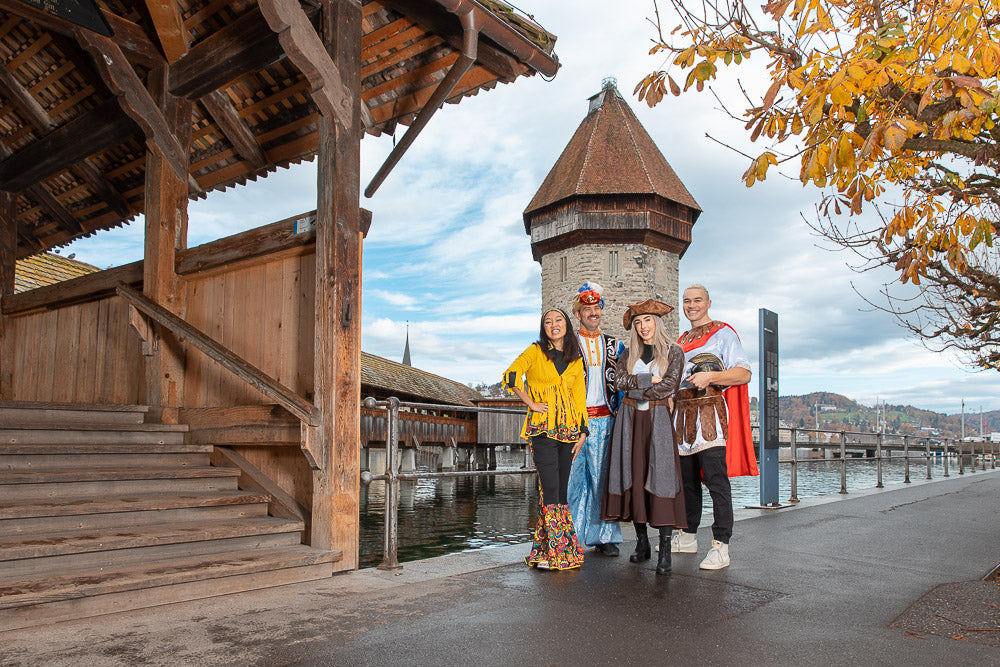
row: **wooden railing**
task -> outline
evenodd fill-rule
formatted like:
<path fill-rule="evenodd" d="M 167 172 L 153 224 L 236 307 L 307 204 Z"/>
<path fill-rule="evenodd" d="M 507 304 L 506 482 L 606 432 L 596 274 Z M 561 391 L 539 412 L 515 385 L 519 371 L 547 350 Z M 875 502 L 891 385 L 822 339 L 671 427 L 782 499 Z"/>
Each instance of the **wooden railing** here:
<path fill-rule="evenodd" d="M 124 283 L 120 283 L 116 289 L 117 294 L 126 300 L 132 306 L 158 324 L 168 329 L 180 338 L 189 342 L 214 361 L 248 383 L 263 394 L 276 402 L 306 424 L 314 427 L 319 425 L 318 412 L 312 403 L 250 363 L 186 321 L 141 294 Z"/>

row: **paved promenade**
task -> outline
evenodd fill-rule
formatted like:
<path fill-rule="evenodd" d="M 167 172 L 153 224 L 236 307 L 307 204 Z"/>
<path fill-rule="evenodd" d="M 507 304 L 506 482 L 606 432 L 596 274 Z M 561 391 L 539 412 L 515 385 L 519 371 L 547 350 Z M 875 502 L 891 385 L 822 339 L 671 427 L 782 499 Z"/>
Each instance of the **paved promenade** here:
<path fill-rule="evenodd" d="M 369 570 L 337 576 L 317 585 L 295 585 L 0 634 L 0 665 L 347 665 L 681 664 L 686 665 L 1000 665 L 1000 584 L 983 580 L 1000 559 L 1000 473 L 980 472 L 950 479 L 803 501 L 799 506 L 775 511 L 741 510 L 731 548 L 733 566 L 715 573 L 697 570 L 708 543 L 711 531 L 701 530 L 699 555 L 675 555 L 672 576 L 656 577 L 654 560 L 638 565 L 628 562 L 629 542 L 618 559 L 589 555 L 581 571 L 539 572 L 516 563 L 528 550 L 519 545 L 407 563 L 399 574 Z"/>

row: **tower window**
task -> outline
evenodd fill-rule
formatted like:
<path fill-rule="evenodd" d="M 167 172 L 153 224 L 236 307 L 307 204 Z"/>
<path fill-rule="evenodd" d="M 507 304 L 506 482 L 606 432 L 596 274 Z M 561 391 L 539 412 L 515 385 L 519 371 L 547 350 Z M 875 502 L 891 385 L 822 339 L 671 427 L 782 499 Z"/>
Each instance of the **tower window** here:
<path fill-rule="evenodd" d="M 560 270 L 560 281 L 564 282 L 568 280 L 568 260 L 565 255 L 560 258 L 559 262 Z"/>
<path fill-rule="evenodd" d="M 609 276 L 613 277 L 617 277 L 620 275 L 619 262 L 619 255 L 618 251 L 609 251 Z"/>

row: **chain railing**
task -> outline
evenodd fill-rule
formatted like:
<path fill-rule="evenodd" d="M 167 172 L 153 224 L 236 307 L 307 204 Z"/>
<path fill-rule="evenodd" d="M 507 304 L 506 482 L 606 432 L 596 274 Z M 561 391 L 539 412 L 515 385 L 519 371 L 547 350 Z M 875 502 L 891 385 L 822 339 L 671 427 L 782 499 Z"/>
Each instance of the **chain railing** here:
<path fill-rule="evenodd" d="M 997 443 L 984 441 L 980 442 L 955 439 L 942 439 L 926 436 L 788 427 L 779 430 L 779 445 L 791 448 L 788 460 L 778 462 L 790 465 L 789 483 L 790 489 L 789 502 L 798 503 L 798 466 L 802 464 L 821 463 L 839 460 L 841 487 L 839 493 L 847 494 L 847 466 L 849 461 L 876 461 L 876 488 L 884 488 L 883 473 L 883 462 L 887 459 L 899 459 L 890 454 L 894 451 L 901 451 L 904 463 L 904 483 L 911 483 L 910 461 L 921 460 L 926 464 L 926 480 L 932 479 L 932 465 L 936 455 L 941 457 L 943 468 L 943 477 L 949 477 L 949 459 L 953 455 L 958 463 L 958 475 L 964 475 L 967 467 L 970 473 L 974 472 L 978 460 L 982 471 L 987 470 L 987 459 L 991 469 L 996 469 Z M 798 459 L 798 448 L 821 449 L 825 452 L 822 458 Z M 873 455 L 848 456 L 848 450 L 860 450 L 873 451 Z M 923 440 L 923 447 L 919 454 L 911 454 L 911 441 L 919 445 Z M 798 436 L 803 433 L 815 434 L 817 438 L 799 442 Z M 838 450 L 836 460 L 826 457 L 827 450 Z M 836 443 L 830 437 L 824 443 L 819 440 L 820 434 L 836 436 Z M 780 440 L 780 433 L 788 432 L 788 441 Z M 980 447 L 978 455 L 976 449 L 977 443 Z"/>

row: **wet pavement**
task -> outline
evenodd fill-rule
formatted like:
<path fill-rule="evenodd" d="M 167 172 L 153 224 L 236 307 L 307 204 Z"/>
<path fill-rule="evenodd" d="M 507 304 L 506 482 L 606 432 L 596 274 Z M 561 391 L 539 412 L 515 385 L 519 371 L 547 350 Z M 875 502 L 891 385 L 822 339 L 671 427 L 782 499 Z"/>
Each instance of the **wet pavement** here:
<path fill-rule="evenodd" d="M 980 473 L 931 482 L 808 499 L 797 506 L 773 511 L 741 510 L 731 546 L 732 566 L 720 571 L 700 571 L 697 566 L 709 545 L 710 528 L 699 531 L 699 555 L 674 554 L 672 575 L 655 576 L 655 558 L 639 565 L 628 562 L 629 541 L 618 559 L 588 553 L 583 569 L 563 572 L 535 571 L 518 562 L 529 550 L 524 544 L 406 563 L 399 573 L 366 570 L 336 576 L 327 580 L 0 633 L 0 665 L 317 665 L 618 664 L 678 662 L 697 665 L 1000 664 L 1000 583 L 984 580 L 1000 559 L 1000 474 Z"/>

